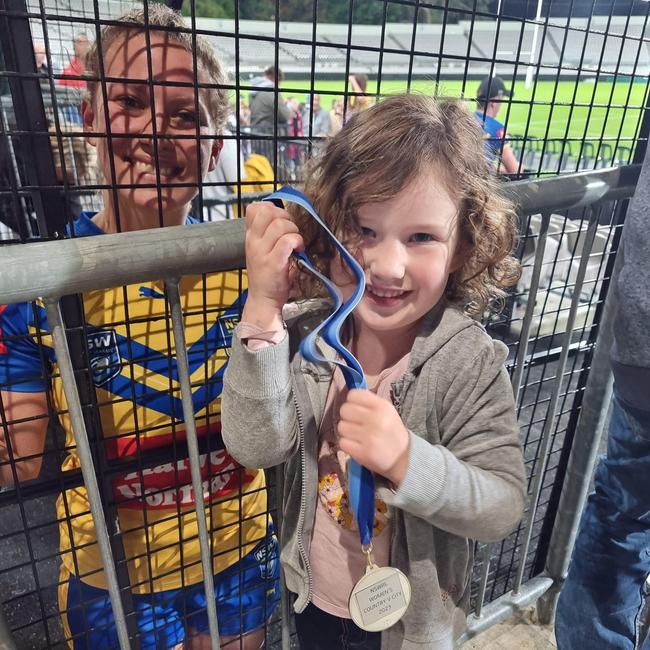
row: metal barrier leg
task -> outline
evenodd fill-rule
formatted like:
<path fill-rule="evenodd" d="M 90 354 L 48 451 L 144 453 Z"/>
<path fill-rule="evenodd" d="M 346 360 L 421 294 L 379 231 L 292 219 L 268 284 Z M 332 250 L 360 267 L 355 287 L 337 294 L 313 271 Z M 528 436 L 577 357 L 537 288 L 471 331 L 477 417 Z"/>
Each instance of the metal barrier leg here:
<path fill-rule="evenodd" d="M 605 305 L 591 367 L 585 390 L 580 417 L 577 427 L 561 494 L 545 567 L 545 574 L 553 579 L 553 585 L 537 603 L 539 621 L 544 624 L 552 623 L 560 591 L 567 574 L 573 548 L 597 457 L 603 430 L 607 423 L 613 383 L 610 361 L 610 352 L 613 342 L 613 330 L 612 323 L 616 308 L 615 294 L 610 290 Z M 613 285 L 618 274 L 620 255 L 616 261 L 611 281 Z"/>
<path fill-rule="evenodd" d="M 214 585 L 214 572 L 205 511 L 203 481 L 201 476 L 199 451 L 189 371 L 181 301 L 178 278 L 167 278 L 165 281 L 170 308 L 182 403 L 183 416 L 185 425 L 192 483 L 195 497 L 195 508 L 198 529 L 201 560 L 206 598 L 206 607 L 212 650 L 220 650 L 220 644 Z"/>
<path fill-rule="evenodd" d="M 47 298 L 44 303 L 49 324 L 50 325 L 62 382 L 67 401 L 79 459 L 95 528 L 98 547 L 102 561 L 115 621 L 120 650 L 130 650 L 133 646 L 130 640 L 110 540 L 103 509 L 100 490 L 93 463 L 93 459 L 75 378 L 74 369 L 71 360 L 60 307 L 58 299 Z M 138 643 L 137 638 L 133 643 Z"/>
<path fill-rule="evenodd" d="M 519 400 L 521 384 L 525 363 L 537 294 L 551 216 L 550 212 L 544 212 L 541 216 L 540 230 L 535 253 L 535 259 L 527 303 L 520 336 L 514 372 L 511 381 L 515 403 L 519 407 Z M 482 545 L 480 553 L 482 558 L 482 564 L 474 617 L 479 620 L 483 615 L 483 608 L 491 561 L 493 543 Z"/>
<path fill-rule="evenodd" d="M 520 553 L 520 561 L 513 587 L 513 593 L 516 595 L 521 587 L 526 569 L 526 561 L 535 523 L 535 515 L 542 489 L 545 469 L 548 462 L 551 439 L 552 427 L 556 417 L 559 397 L 565 371 L 571 339 L 571 334 L 574 325 L 582 287 L 584 280 L 587 264 L 592 248 L 597 228 L 600 211 L 592 208 L 574 287 L 574 291 L 567 321 L 565 338 L 557 365 L 556 376 L 548 406 L 541 438 L 538 467 L 536 468 L 529 497 L 530 506 L 525 519 L 524 535 Z"/>

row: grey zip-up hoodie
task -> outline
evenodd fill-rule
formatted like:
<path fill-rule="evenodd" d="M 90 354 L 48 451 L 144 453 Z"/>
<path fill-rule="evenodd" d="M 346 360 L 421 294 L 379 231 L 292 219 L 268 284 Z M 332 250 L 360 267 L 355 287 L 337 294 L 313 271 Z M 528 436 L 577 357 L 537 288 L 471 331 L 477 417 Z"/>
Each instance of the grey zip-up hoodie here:
<path fill-rule="evenodd" d="M 624 224 L 619 274 L 613 289 L 617 307 L 614 323 L 614 345 L 611 357 L 617 392 L 626 404 L 642 411 L 650 411 L 650 147 L 648 147 L 644 164 Z"/>
<path fill-rule="evenodd" d="M 397 490 L 379 486 L 379 495 L 392 509 L 391 564 L 407 574 L 413 590 L 411 603 L 402 620 L 381 635 L 383 650 L 450 650 L 464 629 L 473 559 L 473 540 L 494 541 L 506 536 L 521 519 L 525 498 L 525 476 L 510 381 L 503 365 L 507 347 L 491 339 L 480 325 L 454 308 L 441 306 L 429 313 L 414 344 L 406 374 L 392 386 L 393 402 L 411 435 L 407 474 Z M 289 335 L 280 344 L 252 352 L 234 335 L 231 359 L 225 374 L 222 404 L 222 432 L 227 449 L 244 467 L 268 467 L 285 462 L 284 509 L 281 533 L 283 567 L 288 588 L 296 594 L 295 611 L 303 611 L 311 597 L 309 549 L 317 501 L 318 468 L 317 463 L 318 431 L 332 375 L 331 366 L 306 362 L 298 352 L 299 341 L 325 317 L 325 312 L 311 311 L 288 323 Z M 322 341 L 319 350 L 330 359 L 334 353 Z"/>

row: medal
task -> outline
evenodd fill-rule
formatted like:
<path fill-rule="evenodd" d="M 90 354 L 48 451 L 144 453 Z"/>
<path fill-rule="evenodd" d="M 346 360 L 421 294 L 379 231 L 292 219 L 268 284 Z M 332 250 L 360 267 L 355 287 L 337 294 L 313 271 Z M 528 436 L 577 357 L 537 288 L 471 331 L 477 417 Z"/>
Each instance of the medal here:
<path fill-rule="evenodd" d="M 380 567 L 375 564 L 372 557 L 372 546 L 362 546 L 362 550 L 366 555 L 368 562 L 364 576 L 356 583 L 350 595 L 348 604 L 350 613 L 354 622 L 359 628 L 371 632 L 380 632 L 386 630 L 400 620 L 407 609 L 410 602 L 411 594 L 410 584 L 407 577 L 398 569 L 390 567 Z"/>
<path fill-rule="evenodd" d="M 372 557 L 372 542 L 375 508 L 374 477 L 369 470 L 350 458 L 348 462 L 348 487 L 350 503 L 358 525 L 362 552 L 366 555 L 367 565 L 365 573 L 352 590 L 349 600 L 349 610 L 355 624 L 366 631 L 379 632 L 391 627 L 403 616 L 410 602 L 411 590 L 407 577 L 396 568 L 376 566 Z M 302 340 L 300 347 L 301 353 L 308 361 L 332 363 L 319 354 L 315 345 L 316 337 L 320 335 L 344 360 L 332 362 L 341 368 L 348 389 L 368 388 L 361 364 L 343 344 L 340 337 L 341 326 L 362 298 L 365 286 L 365 274 L 358 262 L 328 228 L 305 195 L 290 187 L 286 186 L 265 198 L 282 208 L 282 200 L 297 204 L 310 214 L 325 231 L 340 254 L 354 274 L 357 286 L 351 297 L 344 303 L 337 287 L 314 267 L 308 257 L 302 252 L 293 253 L 299 265 L 316 276 L 330 294 L 334 304 L 333 313 Z"/>

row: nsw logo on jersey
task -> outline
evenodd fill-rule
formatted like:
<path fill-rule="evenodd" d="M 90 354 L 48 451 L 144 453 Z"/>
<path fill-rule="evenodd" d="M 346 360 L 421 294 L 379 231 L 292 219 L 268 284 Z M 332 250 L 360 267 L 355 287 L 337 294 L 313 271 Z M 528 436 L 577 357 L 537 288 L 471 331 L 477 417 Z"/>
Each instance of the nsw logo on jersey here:
<path fill-rule="evenodd" d="M 96 330 L 89 333 L 87 338 L 90 363 L 93 376 L 93 380 L 96 386 L 101 386 L 107 383 L 111 379 L 119 374 L 122 366 L 116 334 L 114 330 Z"/>
<path fill-rule="evenodd" d="M 218 334 L 216 340 L 216 348 L 226 349 L 228 356 L 230 351 L 229 349 L 232 345 L 232 338 L 234 330 L 239 321 L 239 314 L 227 313 L 217 318 Z"/>
<path fill-rule="evenodd" d="M 278 567 L 279 553 L 279 546 L 275 535 L 271 535 L 255 548 L 254 552 L 254 556 L 257 562 L 260 573 L 260 577 L 264 580 L 271 580 L 279 575 Z"/>

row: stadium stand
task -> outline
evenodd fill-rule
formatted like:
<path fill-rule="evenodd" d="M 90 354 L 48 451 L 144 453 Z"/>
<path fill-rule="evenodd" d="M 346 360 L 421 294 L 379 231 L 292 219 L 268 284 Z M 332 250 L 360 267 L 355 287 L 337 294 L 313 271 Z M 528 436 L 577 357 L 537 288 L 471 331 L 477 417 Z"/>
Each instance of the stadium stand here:
<path fill-rule="evenodd" d="M 650 29 L 644 16 L 597 16 L 590 18 L 550 18 L 540 21 L 502 20 L 462 21 L 445 24 L 417 24 L 413 49 L 413 24 L 386 23 L 385 30 L 379 25 L 316 24 L 316 41 L 312 23 L 280 22 L 277 62 L 287 75 L 304 77 L 312 71 L 312 53 L 315 42 L 314 70 L 318 74 L 343 74 L 350 68 L 373 75 L 378 75 L 378 51 L 383 50 L 381 74 L 405 76 L 404 63 L 413 59 L 412 75 L 429 77 L 465 74 L 477 77 L 490 73 L 496 65 L 500 75 L 524 75 L 529 64 L 539 65 L 539 75 L 543 77 L 568 76 L 591 73 L 647 76 L 650 71 L 650 59 L 646 42 Z M 276 27 L 274 21 L 239 21 L 237 31 L 233 20 L 196 18 L 197 29 L 212 32 L 210 36 L 227 63 L 232 74 L 237 70 L 241 76 L 255 75 L 275 57 Z M 53 16 L 46 27 L 52 57 L 67 61 L 73 34 L 79 31 L 79 24 L 72 26 L 68 17 L 95 19 L 94 3 L 89 0 L 43 0 L 44 9 Z M 122 13 L 129 3 L 122 0 L 105 0 L 97 5 L 98 18 L 107 18 Z M 247 40 L 240 40 L 238 66 L 235 65 L 235 32 L 243 39 L 251 39 L 255 47 L 246 47 Z M 43 25 L 36 19 L 33 23 L 34 38 L 43 38 Z M 29 0 L 28 6 L 38 12 L 41 5 L 35 0 Z M 530 48 L 532 43 L 536 43 L 532 58 Z M 88 30 L 91 34 L 94 26 L 89 23 Z"/>

